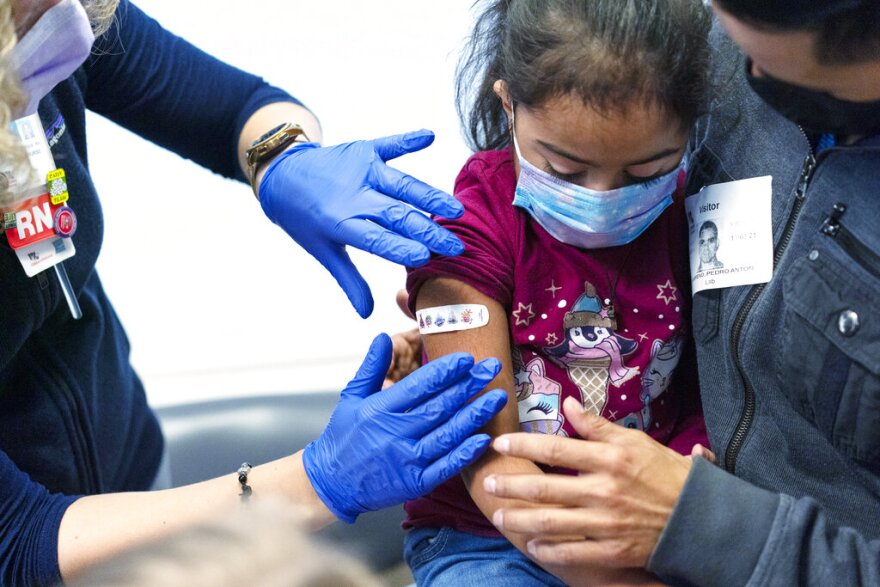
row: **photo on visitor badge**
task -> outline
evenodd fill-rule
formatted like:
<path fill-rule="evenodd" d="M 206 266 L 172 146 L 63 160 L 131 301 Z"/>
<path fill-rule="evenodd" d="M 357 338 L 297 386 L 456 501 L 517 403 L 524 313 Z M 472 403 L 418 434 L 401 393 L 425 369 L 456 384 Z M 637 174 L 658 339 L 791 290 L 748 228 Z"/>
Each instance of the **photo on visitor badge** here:
<path fill-rule="evenodd" d="M 773 267 L 773 247 L 771 214 L 772 180 L 770 175 L 708 186 L 686 200 L 686 208 L 688 220 L 691 275 L 693 293 L 705 290 L 765 283 L 771 279 Z"/>

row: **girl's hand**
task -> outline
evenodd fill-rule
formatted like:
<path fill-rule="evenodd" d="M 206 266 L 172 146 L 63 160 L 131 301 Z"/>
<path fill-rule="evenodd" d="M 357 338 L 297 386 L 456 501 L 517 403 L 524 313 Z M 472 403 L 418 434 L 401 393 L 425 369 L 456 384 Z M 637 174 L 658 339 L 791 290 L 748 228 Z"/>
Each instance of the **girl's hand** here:
<path fill-rule="evenodd" d="M 391 363 L 381 389 L 386 389 L 412 373 L 422 365 L 422 357 L 423 347 L 418 328 L 412 330 L 396 334 L 392 338 L 393 349 Z M 414 316 L 408 306 L 408 294 L 406 290 L 402 289 L 397 292 L 396 301 L 401 311 L 408 317 L 415 320 Z"/>
<path fill-rule="evenodd" d="M 691 457 L 701 457 L 707 460 L 713 464 L 717 464 L 717 459 L 714 452 L 698 443 L 693 448 L 691 453 Z"/>
<path fill-rule="evenodd" d="M 422 347 L 421 337 L 417 328 L 412 330 L 392 335 L 392 356 L 390 365 L 382 385 L 383 390 L 400 381 L 421 367 Z"/>

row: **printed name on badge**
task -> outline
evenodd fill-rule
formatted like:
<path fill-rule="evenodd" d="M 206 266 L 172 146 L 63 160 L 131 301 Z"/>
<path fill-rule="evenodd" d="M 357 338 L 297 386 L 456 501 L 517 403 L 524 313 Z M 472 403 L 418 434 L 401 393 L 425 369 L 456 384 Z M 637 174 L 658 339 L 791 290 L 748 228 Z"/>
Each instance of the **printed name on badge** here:
<path fill-rule="evenodd" d="M 705 290 L 766 283 L 772 278 L 773 264 L 773 248 L 771 215 L 772 177 L 765 176 L 708 186 L 686 200 L 689 234 L 690 262 L 693 294 Z"/>

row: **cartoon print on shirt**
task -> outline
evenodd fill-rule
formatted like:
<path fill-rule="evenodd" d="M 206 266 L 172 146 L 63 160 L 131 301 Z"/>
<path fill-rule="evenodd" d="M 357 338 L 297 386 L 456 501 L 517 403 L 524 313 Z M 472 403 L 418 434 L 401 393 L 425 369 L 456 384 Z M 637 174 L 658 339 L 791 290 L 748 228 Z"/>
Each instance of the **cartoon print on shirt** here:
<path fill-rule="evenodd" d="M 527 305 L 519 301 L 517 310 L 512 312 L 512 314 L 516 320 L 514 325 L 518 326 L 522 325 L 529 326 L 530 322 L 535 316 L 533 309 L 533 305 L 531 302 Z"/>
<path fill-rule="evenodd" d="M 609 384 L 619 387 L 640 373 L 639 367 L 629 368 L 624 363 L 624 357 L 633 353 L 638 348 L 638 343 L 615 333 L 617 325 L 613 307 L 601 303 L 592 284 L 585 282 L 584 291 L 563 319 L 565 334 L 564 340 L 558 345 L 544 349 L 553 361 L 566 369 L 570 380 L 580 389 L 583 408 L 593 414 L 600 416 L 607 402 Z"/>
<path fill-rule="evenodd" d="M 651 352 L 651 359 L 646 372 L 642 377 L 642 390 L 640 396 L 643 403 L 642 409 L 638 412 L 633 412 L 616 422 L 624 427 L 645 430 L 652 424 L 650 403 L 668 389 L 674 372 L 680 361 L 684 344 L 684 338 L 680 335 L 676 335 L 672 339 L 665 341 L 657 339 L 653 342 Z"/>
<path fill-rule="evenodd" d="M 542 358 L 536 357 L 523 366 L 519 350 L 512 353 L 515 372 L 515 388 L 521 428 L 524 432 L 550 434 L 567 435 L 562 428 L 564 420 L 560 407 L 562 392 L 562 385 L 546 376 L 546 368 Z"/>

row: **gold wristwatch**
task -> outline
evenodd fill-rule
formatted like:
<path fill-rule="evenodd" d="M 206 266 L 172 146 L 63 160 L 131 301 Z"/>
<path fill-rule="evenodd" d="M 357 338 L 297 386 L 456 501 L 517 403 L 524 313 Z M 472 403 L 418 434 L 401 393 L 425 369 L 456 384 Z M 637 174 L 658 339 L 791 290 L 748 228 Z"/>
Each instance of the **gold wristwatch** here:
<path fill-rule="evenodd" d="M 300 125 L 288 122 L 275 127 L 256 140 L 246 152 L 248 178 L 255 195 L 259 199 L 256 183 L 256 176 L 262 165 L 272 159 L 301 138 L 308 142 L 308 137 Z"/>

